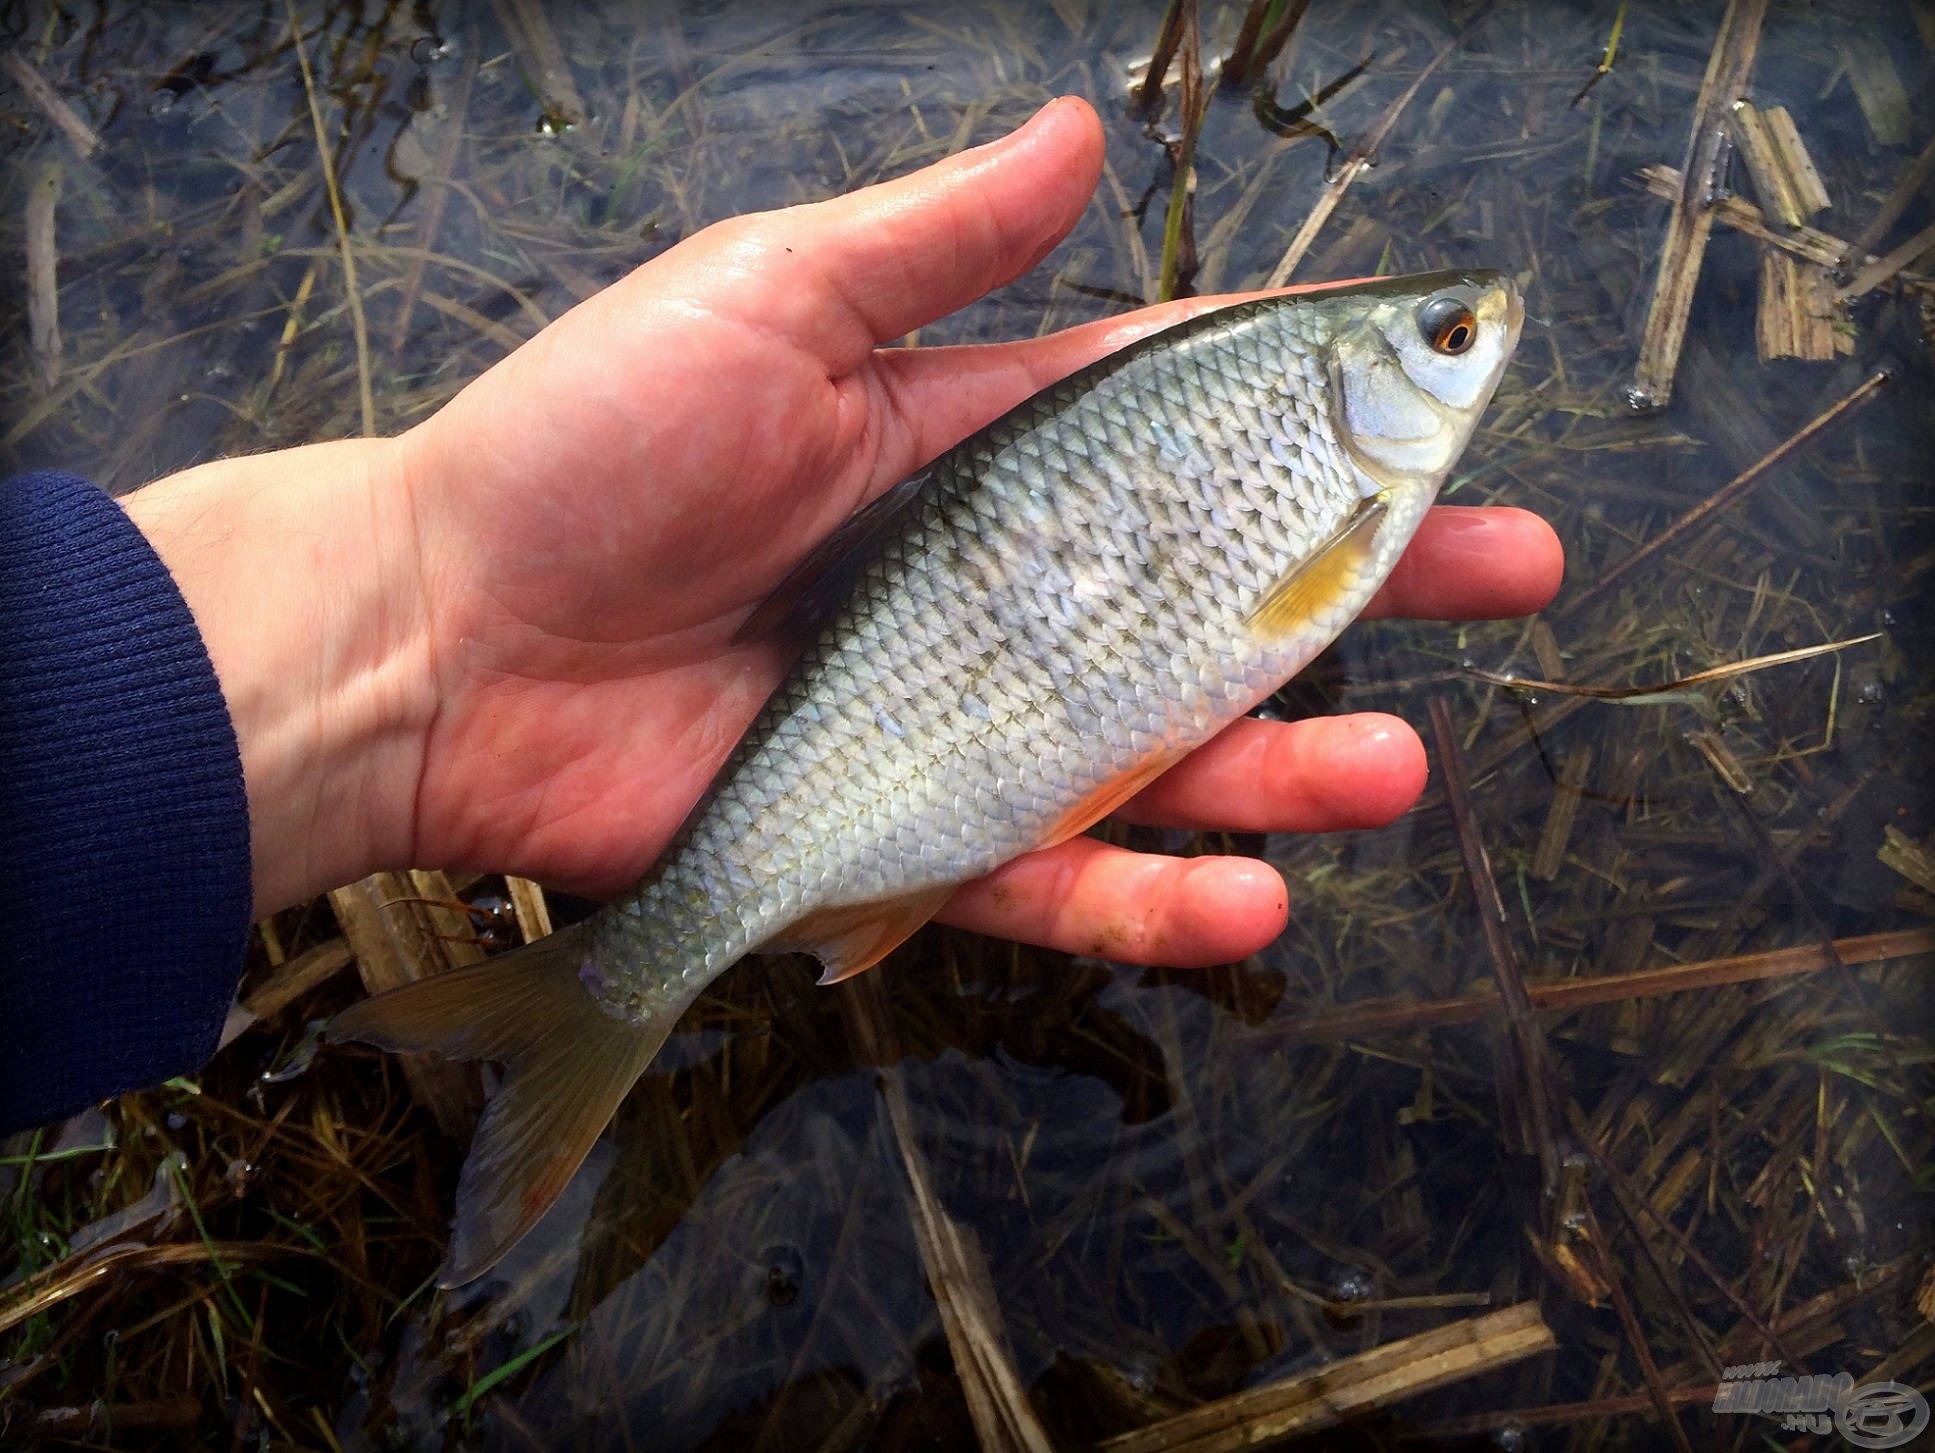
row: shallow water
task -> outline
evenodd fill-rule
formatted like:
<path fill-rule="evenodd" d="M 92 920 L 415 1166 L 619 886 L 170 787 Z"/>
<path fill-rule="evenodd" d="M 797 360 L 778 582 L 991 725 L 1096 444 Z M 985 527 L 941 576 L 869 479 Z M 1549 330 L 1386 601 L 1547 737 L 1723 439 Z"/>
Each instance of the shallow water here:
<path fill-rule="evenodd" d="M 1013 1367 L 1061 1447 L 1501 1305 L 1539 1300 L 1559 1351 L 1404 1401 L 1366 1439 L 1561 1447 L 1662 1438 L 1639 1410 L 1610 1425 L 1524 1410 L 1644 1394 L 1635 1353 L 1543 1195 L 1498 1017 L 1323 1032 L 1322 1016 L 1371 997 L 1442 1001 L 1483 988 L 1495 972 L 1437 786 L 1386 831 L 1233 842 L 1283 867 L 1294 925 L 1251 963 L 1203 974 L 1142 972 L 929 930 L 877 975 L 897 1055 L 860 1049 L 874 986 L 819 993 L 798 964 L 744 965 L 705 999 L 559 1208 L 483 1289 L 411 1307 L 370 1347 L 371 1398 L 325 1410 L 345 1445 L 738 1447 L 972 1445 L 882 1092 L 905 1094 L 940 1205 L 980 1246 Z M 1933 831 L 1929 334 L 1916 297 L 1885 287 L 1851 308 L 1852 353 L 1822 364 L 1755 357 L 1759 242 L 1716 228 L 1671 408 L 1635 416 L 1624 405 L 1667 209 L 1629 181 L 1643 164 L 1678 165 L 1719 7 L 1629 6 L 1614 70 L 1572 103 L 1605 48 L 1612 7 L 1318 5 L 1273 73 L 1282 107 L 1369 61 L 1316 115 L 1350 151 L 1430 59 L 1447 50 L 1292 280 L 1480 264 L 1516 271 L 1528 298 L 1527 336 L 1450 497 L 1538 509 L 1567 539 L 1570 584 L 1543 624 L 1359 626 L 1272 709 L 1394 711 L 1426 730 L 1428 700 L 1444 697 L 1472 773 L 1474 811 L 1528 980 L 1584 980 L 1930 925 L 1935 895 L 1877 859 L 1888 828 L 1922 841 Z M 803 4 L 580 8 L 552 18 L 586 115 L 567 127 L 525 79 L 496 7 L 342 7 L 303 15 L 330 116 L 349 120 L 337 162 L 364 273 L 381 429 L 419 419 L 541 321 L 714 219 L 840 192 L 991 137 L 1066 90 L 1093 100 L 1109 126 L 1109 174 L 1071 238 L 1031 275 L 920 333 L 920 343 L 1021 336 L 1112 313 L 1151 293 L 1172 169 L 1163 145 L 1125 103 L 1127 76 L 1155 37 L 1160 6 Z M 357 367 L 313 138 L 279 8 L 128 8 L 52 19 L 17 37 L 108 143 L 83 163 L 19 99 L 0 211 L 15 256 L 26 187 L 58 160 L 64 364 L 51 391 L 8 371 L 6 467 L 61 464 L 123 490 L 197 459 L 356 431 Z M 1911 960 L 1640 997 L 1542 1017 L 1566 1158 L 1595 1142 L 1721 1272 L 1724 1292 L 1581 1161 L 1579 1169 L 1665 1386 L 1711 1385 L 1717 1367 L 1773 1355 L 1739 1329 L 1736 1295 L 1777 1326 L 1805 1372 L 1888 1375 L 1935 1393 L 1935 1359 L 1909 1298 L 1931 1248 L 1928 952 Z M 1935 27 L 1924 6 L 1777 6 L 1766 24 L 1752 97 L 1789 108 L 1834 202 L 1814 225 L 1853 237 L 1935 130 Z M 1199 291 L 1259 286 L 1343 154 L 1265 130 L 1245 97 L 1217 97 L 1198 146 Z M 1703 532 L 1572 614 L 1569 603 L 1626 554 L 1882 367 L 1892 385 Z M 1623 686 L 1880 630 L 1881 641 L 1645 703 L 1578 705 L 1475 682 L 1464 668 Z M 1695 1447 L 1775 1429 L 1694 1401 L 1680 1415 Z M 464 1415 L 452 1403 L 476 1378 L 565 1328 L 567 1335 Z M 1886 62 L 1902 87 L 1906 130 L 1856 103 Z M 1206 55 L 1223 53 L 1240 12 L 1206 6 Z M 1879 244 L 1891 248 L 1931 220 L 1924 194 Z M 24 361 L 25 325 L 10 295 L 5 337 Z"/>

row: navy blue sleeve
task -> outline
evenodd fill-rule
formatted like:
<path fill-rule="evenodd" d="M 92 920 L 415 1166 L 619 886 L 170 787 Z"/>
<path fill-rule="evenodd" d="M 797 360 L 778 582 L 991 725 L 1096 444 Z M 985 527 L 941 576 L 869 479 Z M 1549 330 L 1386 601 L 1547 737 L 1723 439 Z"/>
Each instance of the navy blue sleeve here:
<path fill-rule="evenodd" d="M 114 500 L 71 475 L 43 471 L 0 481 L 0 876 L 6 908 L 0 919 L 0 1132 L 45 1123 L 97 1100 L 192 1070 L 211 1056 L 240 974 L 252 908 L 248 813 L 238 746 L 222 691 L 192 614 L 166 567 Z"/>

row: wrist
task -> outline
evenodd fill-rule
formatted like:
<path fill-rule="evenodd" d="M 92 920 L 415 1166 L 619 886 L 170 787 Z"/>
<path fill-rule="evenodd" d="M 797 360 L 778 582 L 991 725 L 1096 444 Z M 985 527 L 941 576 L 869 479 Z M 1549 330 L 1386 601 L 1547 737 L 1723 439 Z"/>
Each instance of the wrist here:
<path fill-rule="evenodd" d="M 255 910 L 258 916 L 411 856 L 414 796 L 435 698 L 411 504 L 395 441 L 360 438 L 214 462 L 165 478 L 126 497 L 122 504 L 173 574 L 204 638 L 237 733 L 249 803 Z"/>

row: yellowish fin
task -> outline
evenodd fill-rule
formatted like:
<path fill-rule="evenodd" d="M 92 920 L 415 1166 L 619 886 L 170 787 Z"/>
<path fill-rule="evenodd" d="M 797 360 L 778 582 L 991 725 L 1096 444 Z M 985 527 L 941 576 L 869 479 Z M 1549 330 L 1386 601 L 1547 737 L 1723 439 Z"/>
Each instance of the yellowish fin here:
<path fill-rule="evenodd" d="M 577 978 L 588 938 L 582 925 L 567 928 L 523 949 L 418 981 L 357 1004 L 337 1015 L 327 1030 L 330 1040 L 360 1040 L 392 1051 L 433 1052 L 452 1059 L 496 1061 L 504 1068 L 504 1082 L 487 1106 L 461 1173 L 451 1243 L 439 1283 L 450 1288 L 476 1279 L 530 1229 L 558 1197 L 637 1078 L 665 1040 L 685 1005 L 679 1003 L 640 1027 L 604 1012 Z"/>
<path fill-rule="evenodd" d="M 1252 630 L 1263 640 L 1280 640 L 1291 636 L 1349 592 L 1357 577 L 1371 565 L 1377 532 L 1387 513 L 1382 496 L 1367 500 L 1334 537 L 1271 590 L 1248 619 Z"/>

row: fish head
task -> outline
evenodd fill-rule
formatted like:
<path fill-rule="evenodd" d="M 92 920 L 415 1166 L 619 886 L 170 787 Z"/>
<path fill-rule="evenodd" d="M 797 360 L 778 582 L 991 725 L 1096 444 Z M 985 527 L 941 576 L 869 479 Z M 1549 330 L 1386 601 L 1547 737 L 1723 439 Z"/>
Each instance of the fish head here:
<path fill-rule="evenodd" d="M 1390 490 L 1421 489 L 1433 495 L 1467 444 L 1502 375 L 1518 339 L 1524 310 L 1515 282 L 1503 273 L 1476 270 L 1437 273 L 1348 286 L 1314 301 L 1333 310 L 1329 353 L 1330 401 L 1334 431 L 1362 475 L 1360 485 L 1366 497 Z"/>

